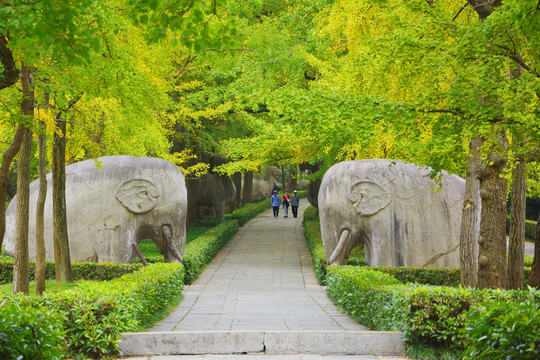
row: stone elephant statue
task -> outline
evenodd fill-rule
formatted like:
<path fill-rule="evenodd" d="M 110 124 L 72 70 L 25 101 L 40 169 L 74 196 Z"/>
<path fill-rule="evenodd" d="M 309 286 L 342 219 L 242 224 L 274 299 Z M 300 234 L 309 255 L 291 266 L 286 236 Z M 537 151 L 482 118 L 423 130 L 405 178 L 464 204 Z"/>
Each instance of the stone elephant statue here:
<path fill-rule="evenodd" d="M 133 262 L 136 254 L 132 244 L 138 244 L 143 239 L 150 239 L 154 241 L 167 262 L 181 262 L 185 248 L 186 234 L 185 220 L 187 208 L 187 193 L 183 175 L 179 168 L 170 162 L 157 158 L 126 156 L 109 156 L 92 160 L 88 160 L 66 166 L 66 207 L 70 257 L 72 261 L 127 263 Z M 54 261 L 52 205 L 52 185 L 51 174 L 47 175 L 48 187 L 45 208 L 45 223 L 44 230 L 47 260 Z M 30 184 L 29 254 L 31 259 L 35 259 L 35 223 L 36 203 L 39 187 L 39 179 Z M 15 219 L 16 197 L 9 204 L 6 216 L 6 231 L 4 240 L 8 254 L 13 255 L 15 232 Z"/>
<path fill-rule="evenodd" d="M 264 178 L 258 174 L 254 174 L 253 180 L 252 193 L 252 198 L 260 198 L 262 199 L 270 197 L 272 194 L 272 188 L 275 183 L 279 184 L 278 177 L 282 175 L 282 171 L 278 167 L 274 166 L 268 166 L 265 170 Z"/>
<path fill-rule="evenodd" d="M 349 256 L 353 248 L 361 243 L 364 247 L 368 264 L 372 266 L 449 267 L 459 267 L 459 239 L 465 182 L 462 178 L 444 173 L 441 190 L 437 184 L 427 176 L 429 171 L 412 164 L 407 164 L 394 160 L 371 159 L 367 160 L 342 162 L 331 167 L 323 177 L 318 196 L 318 205 L 322 236 L 328 265 L 342 265 Z"/>
<path fill-rule="evenodd" d="M 214 208 L 218 222 L 223 221 L 227 206 L 231 205 L 235 198 L 236 192 L 236 188 L 231 178 L 227 176 L 220 175 L 215 173 L 210 173 L 200 176 L 197 193 L 197 207 L 205 207 Z"/>

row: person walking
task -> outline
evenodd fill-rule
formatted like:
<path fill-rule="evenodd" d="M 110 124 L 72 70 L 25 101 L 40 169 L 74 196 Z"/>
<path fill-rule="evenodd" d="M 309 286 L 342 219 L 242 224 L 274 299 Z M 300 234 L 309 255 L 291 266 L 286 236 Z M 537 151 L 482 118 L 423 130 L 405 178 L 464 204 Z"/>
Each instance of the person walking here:
<path fill-rule="evenodd" d="M 299 201 L 299 197 L 297 194 L 297 190 L 294 190 L 293 194 L 290 200 L 291 204 L 292 213 L 294 218 L 297 218 L 298 213 Z"/>
<path fill-rule="evenodd" d="M 274 192 L 275 191 L 279 193 L 280 189 L 281 190 L 278 184 L 276 183 L 278 182 L 274 182 L 274 184 L 272 188 L 272 195 Z"/>
<path fill-rule="evenodd" d="M 274 189 L 273 194 L 271 197 L 271 205 L 273 209 L 273 213 L 274 217 L 278 217 L 279 216 L 280 198 L 277 191 L 275 190 Z"/>
<path fill-rule="evenodd" d="M 290 203 L 290 196 L 287 189 L 284 190 L 283 200 L 284 218 L 288 218 L 288 210 Z"/>

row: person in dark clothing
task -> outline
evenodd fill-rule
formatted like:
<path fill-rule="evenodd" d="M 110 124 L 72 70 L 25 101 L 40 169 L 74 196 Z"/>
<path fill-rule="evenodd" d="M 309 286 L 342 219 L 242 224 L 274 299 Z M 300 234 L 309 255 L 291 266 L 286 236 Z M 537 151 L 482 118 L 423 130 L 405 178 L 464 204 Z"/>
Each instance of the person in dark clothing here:
<path fill-rule="evenodd" d="M 278 194 L 280 190 L 279 184 L 278 186 L 277 182 L 274 182 L 274 184 L 272 188 L 272 194 L 273 194 L 275 190 Z"/>
<path fill-rule="evenodd" d="M 298 213 L 299 201 L 299 197 L 297 194 L 297 190 L 294 190 L 293 195 L 290 200 L 292 212 L 294 218 L 297 218 Z"/>

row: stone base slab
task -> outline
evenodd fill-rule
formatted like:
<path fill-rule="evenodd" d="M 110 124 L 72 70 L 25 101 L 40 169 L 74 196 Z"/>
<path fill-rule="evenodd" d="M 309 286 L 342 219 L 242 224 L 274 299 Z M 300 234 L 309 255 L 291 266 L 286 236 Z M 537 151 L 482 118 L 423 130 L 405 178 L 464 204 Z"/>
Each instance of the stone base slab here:
<path fill-rule="evenodd" d="M 368 355 L 388 356 L 405 354 L 405 345 L 402 339 L 402 332 L 352 331 L 215 331 L 212 332 L 163 332 L 141 333 L 125 333 L 119 345 L 123 356 L 158 355 L 224 354 L 242 354 L 255 353 L 278 354 L 294 354 L 298 353 L 313 354 Z"/>

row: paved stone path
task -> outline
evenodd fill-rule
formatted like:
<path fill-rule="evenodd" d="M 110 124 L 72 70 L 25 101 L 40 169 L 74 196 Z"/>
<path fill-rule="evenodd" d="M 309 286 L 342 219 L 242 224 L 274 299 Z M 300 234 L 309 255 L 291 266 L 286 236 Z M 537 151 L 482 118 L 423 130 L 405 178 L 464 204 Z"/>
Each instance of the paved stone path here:
<path fill-rule="evenodd" d="M 137 359 L 229 359 L 256 360 L 280 359 L 284 360 L 301 359 L 317 360 L 321 359 L 344 360 L 399 359 L 394 357 L 372 356 L 373 352 L 379 355 L 401 353 L 404 348 L 399 341 L 400 333 L 379 333 L 370 331 L 341 312 L 327 297 L 323 287 L 317 283 L 310 255 L 304 239 L 302 217 L 304 210 L 309 205 L 307 199 L 302 199 L 298 218 L 283 218 L 282 210 L 279 218 L 274 218 L 271 210 L 266 211 L 243 226 L 193 284 L 184 288 L 184 299 L 172 313 L 146 333 L 126 334 L 119 347 L 127 354 L 153 354 L 155 350 L 144 352 L 146 348 L 159 349 L 161 354 L 202 354 L 198 355 L 154 356 Z M 360 343 L 367 348 L 367 352 L 359 352 L 351 348 L 342 354 L 324 355 L 338 347 L 345 349 Z M 218 355 L 222 350 L 237 355 Z M 234 350 L 239 343 L 246 350 Z M 322 348 L 320 353 L 309 350 Z M 177 352 L 171 352 L 168 347 L 173 347 Z M 189 345 L 190 349 L 179 349 Z M 303 352 L 313 353 L 306 356 Z"/>
<path fill-rule="evenodd" d="M 192 285 L 185 288 L 183 300 L 171 315 L 156 325 L 151 331 L 210 331 L 259 330 L 353 330 L 360 331 L 368 329 L 341 313 L 329 299 L 317 282 L 312 265 L 312 261 L 304 239 L 302 217 L 296 218 L 274 218 L 271 211 L 266 211 L 240 229 L 239 233 L 232 239 Z M 301 215 L 308 204 L 304 199 L 299 210 Z"/>

